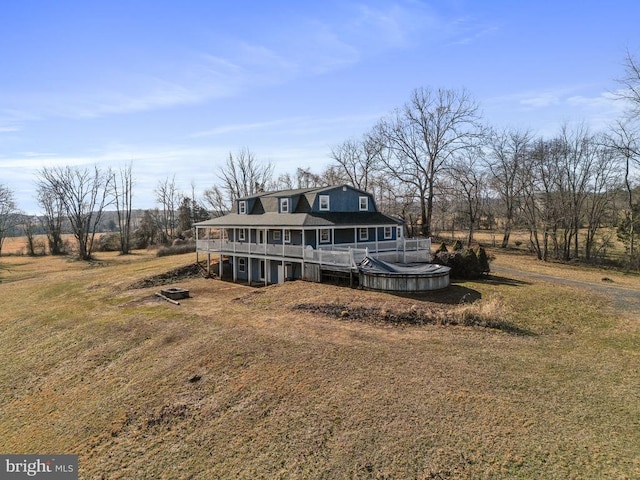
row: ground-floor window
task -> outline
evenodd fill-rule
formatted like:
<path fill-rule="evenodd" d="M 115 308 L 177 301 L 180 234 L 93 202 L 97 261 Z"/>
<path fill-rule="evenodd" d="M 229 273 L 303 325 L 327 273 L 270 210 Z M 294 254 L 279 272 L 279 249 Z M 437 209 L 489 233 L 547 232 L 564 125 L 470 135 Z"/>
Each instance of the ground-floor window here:
<path fill-rule="evenodd" d="M 368 228 L 359 228 L 359 240 L 362 241 L 367 241 L 368 239 Z"/>
<path fill-rule="evenodd" d="M 319 233 L 320 239 L 320 243 L 329 243 L 330 241 L 330 230 L 328 229 L 320 229 Z"/>
<path fill-rule="evenodd" d="M 385 227 L 384 228 L 384 239 L 391 239 L 392 237 L 392 228 L 391 226 L 387 226 Z"/>
<path fill-rule="evenodd" d="M 284 242 L 286 243 L 290 243 L 291 241 L 291 231 L 289 230 L 284 230 Z"/>
<path fill-rule="evenodd" d="M 243 273 L 246 272 L 246 259 L 244 258 L 239 258 L 238 261 L 238 271 Z"/>

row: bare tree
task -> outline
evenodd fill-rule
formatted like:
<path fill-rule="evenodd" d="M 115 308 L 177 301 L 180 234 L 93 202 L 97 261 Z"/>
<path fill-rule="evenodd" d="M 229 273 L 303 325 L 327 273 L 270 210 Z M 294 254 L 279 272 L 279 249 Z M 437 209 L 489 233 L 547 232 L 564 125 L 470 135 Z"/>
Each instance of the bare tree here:
<path fill-rule="evenodd" d="M 111 172 L 103 171 L 97 166 L 92 168 L 62 167 L 43 168 L 39 174 L 39 189 L 52 195 L 64 206 L 65 213 L 77 242 L 79 259 L 86 260 L 91 260 L 96 231 L 104 212 L 104 208 L 110 204 L 109 194 L 111 189 L 110 184 L 113 178 Z"/>
<path fill-rule="evenodd" d="M 618 98 L 629 102 L 630 109 L 628 113 L 631 118 L 636 117 L 640 115 L 640 63 L 628 50 L 623 64 L 624 68 L 624 76 L 617 81 L 624 87 L 621 91 L 618 92 Z"/>
<path fill-rule="evenodd" d="M 55 194 L 50 185 L 39 182 L 37 189 L 37 198 L 38 204 L 43 208 L 44 213 L 40 218 L 41 222 L 46 234 L 49 252 L 52 255 L 60 255 L 65 253 L 65 245 L 62 236 L 65 217 L 65 211 L 63 201 Z"/>
<path fill-rule="evenodd" d="M 603 220 L 608 212 L 613 208 L 613 201 L 615 193 L 620 181 L 620 175 L 619 171 L 620 165 L 614 150 L 605 146 L 602 141 L 602 136 L 598 143 L 596 157 L 592 175 L 589 182 L 588 189 L 589 194 L 586 207 L 587 229 L 585 243 L 585 259 L 590 260 L 594 253 L 596 245 L 596 235 L 603 223 Z"/>
<path fill-rule="evenodd" d="M 490 173 L 490 183 L 500 198 L 502 203 L 504 220 L 504 229 L 501 247 L 505 248 L 509 245 L 510 236 L 514 223 L 525 179 L 521 175 L 526 156 L 530 147 L 532 136 L 529 131 L 510 130 L 506 129 L 499 132 L 492 132 L 489 144 L 489 154 L 486 163 Z"/>
<path fill-rule="evenodd" d="M 17 223 L 17 209 L 14 197 L 13 191 L 4 185 L 0 184 L 0 256 L 2 252 L 2 247 L 5 239 L 13 228 Z"/>
<path fill-rule="evenodd" d="M 605 143 L 608 147 L 613 149 L 622 160 L 623 168 L 623 179 L 627 197 L 626 214 L 628 215 L 629 241 L 629 247 L 630 261 L 633 262 L 635 255 L 635 245 L 634 238 L 635 236 L 634 201 L 632 180 L 633 166 L 640 166 L 640 133 L 632 122 L 628 121 L 617 121 L 612 127 L 605 138 Z"/>
<path fill-rule="evenodd" d="M 296 170 L 296 182 L 297 188 L 312 188 L 325 186 L 327 185 L 322 176 L 315 173 L 309 168 L 298 167 Z"/>
<path fill-rule="evenodd" d="M 113 197 L 116 208 L 120 246 L 120 252 L 124 255 L 129 254 L 131 249 L 132 202 L 133 198 L 133 185 L 132 164 L 130 163 L 126 166 L 120 168 L 118 172 L 114 172 L 112 181 Z"/>
<path fill-rule="evenodd" d="M 567 235 L 564 244 L 564 259 L 568 260 L 571 256 L 571 251 L 573 246 L 573 258 L 579 258 L 579 230 L 584 217 L 584 207 L 589 194 L 588 189 L 597 157 L 597 143 L 584 125 L 580 125 L 572 130 L 565 126 L 562 127 L 560 140 L 564 146 L 561 167 L 563 183 L 566 188 L 565 214 Z"/>
<path fill-rule="evenodd" d="M 222 187 L 226 192 L 230 205 L 237 199 L 255 194 L 268 188 L 273 175 L 273 165 L 270 163 L 261 163 L 249 149 L 245 148 L 237 153 L 235 157 L 230 152 L 224 167 L 219 172 L 219 177 L 222 182 Z"/>
<path fill-rule="evenodd" d="M 467 245 L 472 245 L 474 238 L 474 231 L 477 224 L 484 197 L 483 190 L 486 183 L 486 174 L 480 167 L 479 152 L 467 151 L 455 159 L 448 170 L 455 184 L 454 188 L 457 192 L 459 197 L 463 199 L 465 217 L 468 225 L 468 230 Z"/>
<path fill-rule="evenodd" d="M 383 142 L 390 154 L 382 154 L 381 159 L 388 173 L 402 182 L 412 185 L 420 196 L 421 235 L 430 236 L 436 181 L 438 176 L 448 161 L 455 155 L 466 149 L 471 148 L 484 134 L 479 122 L 478 106 L 464 90 L 460 91 L 441 89 L 436 91 L 422 88 L 414 91 L 409 101 L 403 108 L 396 111 L 393 117 L 383 120 L 378 124 L 376 133 Z"/>
<path fill-rule="evenodd" d="M 205 190 L 203 196 L 205 205 L 214 217 L 219 217 L 228 213 L 230 209 L 230 205 L 226 199 L 220 187 L 214 185 L 211 189 Z"/>
<path fill-rule="evenodd" d="M 363 140 L 348 140 L 336 147 L 332 148 L 330 156 L 337 164 L 340 170 L 346 177 L 351 185 L 361 190 L 368 191 L 374 181 L 374 177 L 379 165 L 380 157 L 380 151 L 383 147 L 379 140 L 372 134 L 364 136 Z"/>
<path fill-rule="evenodd" d="M 167 177 L 163 180 L 159 181 L 155 190 L 156 200 L 160 205 L 162 210 L 161 222 L 164 238 L 163 243 L 167 242 L 175 236 L 176 222 L 176 212 L 181 200 L 181 196 L 177 189 L 174 174 L 171 178 Z"/>

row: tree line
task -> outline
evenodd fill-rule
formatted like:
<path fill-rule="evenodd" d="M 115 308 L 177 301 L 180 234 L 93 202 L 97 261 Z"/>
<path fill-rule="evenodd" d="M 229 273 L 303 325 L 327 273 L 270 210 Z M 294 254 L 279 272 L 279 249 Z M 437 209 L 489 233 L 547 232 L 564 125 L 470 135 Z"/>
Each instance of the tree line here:
<path fill-rule="evenodd" d="M 74 234 L 79 258 L 90 260 L 100 222 L 107 207 L 117 211 L 118 248 L 122 253 L 153 244 L 164 244 L 190 235 L 193 223 L 229 212 L 234 200 L 263 191 L 314 187 L 345 183 L 374 194 L 379 210 L 405 219 L 409 236 L 435 236 L 450 230 L 467 230 L 467 244 L 474 242 L 474 234 L 481 228 L 501 231 L 500 246 L 508 247 L 515 227 L 529 232 L 529 248 L 541 259 L 595 258 L 611 245 L 608 226 L 617 228 L 617 237 L 625 244 L 630 265 L 638 262 L 637 245 L 640 233 L 640 207 L 637 169 L 640 164 L 640 66 L 635 57 L 628 52 L 618 97 L 629 107 L 606 131 L 593 132 L 583 125 L 562 125 L 554 136 L 542 137 L 527 129 L 491 128 L 481 118 L 479 105 L 466 90 L 419 88 L 413 91 L 406 103 L 382 118 L 360 137 L 349 139 L 331 149 L 329 166 L 318 173 L 307 167 L 275 176 L 273 163 L 260 161 L 248 147 L 229 154 L 218 172 L 218 182 L 197 198 L 193 184 L 190 196 L 179 190 L 174 176 L 159 181 L 154 192 L 158 208 L 145 211 L 141 217 L 132 216 L 134 181 L 131 164 L 116 171 L 94 167 L 64 167 L 42 168 L 37 177 L 37 201 L 42 208 L 41 227 L 46 232 L 49 253 L 64 253 L 63 230 Z M 4 236 L 15 223 L 17 209 L 10 189 L 0 184 L 0 253 Z M 25 221 L 22 227 L 29 240 L 34 226 Z"/>

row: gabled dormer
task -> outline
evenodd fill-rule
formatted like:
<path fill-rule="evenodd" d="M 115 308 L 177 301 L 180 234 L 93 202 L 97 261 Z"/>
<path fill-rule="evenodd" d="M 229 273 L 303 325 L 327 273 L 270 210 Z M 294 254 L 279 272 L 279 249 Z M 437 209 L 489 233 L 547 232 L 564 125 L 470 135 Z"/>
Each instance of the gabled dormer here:
<path fill-rule="evenodd" d="M 264 209 L 262 205 L 261 198 L 258 194 L 257 196 L 253 196 L 245 197 L 236 200 L 235 205 L 235 213 L 242 215 L 251 215 L 264 213 Z"/>

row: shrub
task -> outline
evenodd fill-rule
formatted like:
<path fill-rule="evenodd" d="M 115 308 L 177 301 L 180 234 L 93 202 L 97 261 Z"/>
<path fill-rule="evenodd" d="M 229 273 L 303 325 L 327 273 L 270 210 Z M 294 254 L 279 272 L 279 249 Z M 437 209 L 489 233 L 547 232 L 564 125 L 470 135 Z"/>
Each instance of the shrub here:
<path fill-rule="evenodd" d="M 156 255 L 159 257 L 166 256 L 183 254 L 188 253 L 194 253 L 196 250 L 196 241 L 191 241 L 180 245 L 173 246 L 167 247 L 163 247 L 159 249 Z"/>
<path fill-rule="evenodd" d="M 442 241 L 440 245 L 438 248 L 435 252 L 435 254 L 437 254 L 441 252 L 448 252 L 448 250 L 445 243 L 443 242 Z"/>
<path fill-rule="evenodd" d="M 447 266 L 451 268 L 450 275 L 451 278 L 464 279 L 472 279 L 480 277 L 481 271 L 480 264 L 476 255 L 471 249 L 467 249 L 463 252 L 441 252 L 435 255 L 434 263 L 441 265 Z"/>
<path fill-rule="evenodd" d="M 452 249 L 454 252 L 457 251 L 461 251 L 463 248 L 462 242 L 460 240 L 456 240 L 454 244 L 453 245 Z"/>
<path fill-rule="evenodd" d="M 120 249 L 120 238 L 118 233 L 108 233 L 100 236 L 97 242 L 97 246 L 96 250 L 100 252 L 119 251 Z"/>
<path fill-rule="evenodd" d="M 462 263 L 463 273 L 462 271 L 463 278 L 478 278 L 481 274 L 481 270 L 477 255 L 472 249 L 465 249 L 462 255 Z"/>
<path fill-rule="evenodd" d="M 479 264 L 480 272 L 482 274 L 486 274 L 490 273 L 489 258 L 484 248 L 479 246 L 476 253 Z"/>

